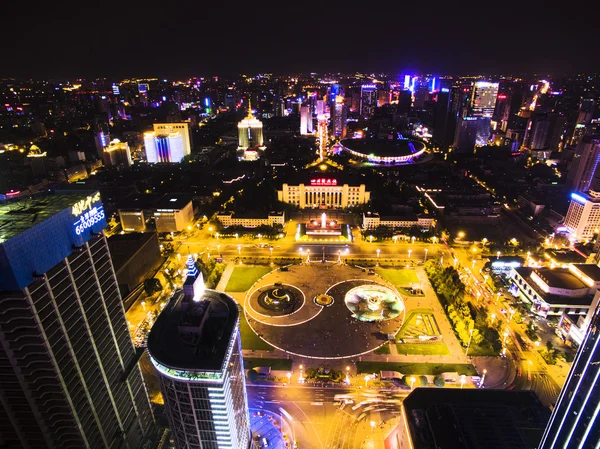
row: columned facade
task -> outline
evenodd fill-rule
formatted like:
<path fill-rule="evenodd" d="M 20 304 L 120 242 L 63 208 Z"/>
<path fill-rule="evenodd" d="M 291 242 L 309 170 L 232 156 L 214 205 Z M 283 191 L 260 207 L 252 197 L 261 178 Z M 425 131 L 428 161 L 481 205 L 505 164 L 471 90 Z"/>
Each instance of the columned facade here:
<path fill-rule="evenodd" d="M 307 208 L 322 208 L 341 209 L 356 206 L 367 203 L 370 199 L 370 193 L 363 184 L 356 186 L 351 186 L 347 184 L 339 185 L 310 185 L 300 184 L 296 186 L 292 186 L 284 183 L 281 190 L 278 190 L 278 200 L 287 203 L 296 205 L 302 209 Z"/>

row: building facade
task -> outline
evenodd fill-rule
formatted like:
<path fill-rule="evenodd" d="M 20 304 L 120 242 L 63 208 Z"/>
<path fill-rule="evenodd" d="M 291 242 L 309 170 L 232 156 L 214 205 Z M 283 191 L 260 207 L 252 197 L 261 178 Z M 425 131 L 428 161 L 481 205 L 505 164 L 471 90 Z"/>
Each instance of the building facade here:
<path fill-rule="evenodd" d="M 194 212 L 192 200 L 192 196 L 185 194 L 167 194 L 154 205 L 154 215 L 157 232 L 178 232 L 186 230 L 192 224 L 194 217 Z"/>
<path fill-rule="evenodd" d="M 254 228 L 262 225 L 266 225 L 270 226 L 279 225 L 283 226 L 285 223 L 285 216 L 284 212 L 271 212 L 266 216 L 243 214 L 245 215 L 239 215 L 232 212 L 222 212 L 217 214 L 217 218 L 224 227 L 235 226 L 241 226 L 249 228 Z"/>
<path fill-rule="evenodd" d="M 296 205 L 302 209 L 307 208 L 345 208 L 367 203 L 370 199 L 370 193 L 363 184 L 358 185 L 338 184 L 337 179 L 323 178 L 310 179 L 308 184 L 301 183 L 295 186 L 284 183 L 281 190 L 277 190 L 278 200 L 287 203 Z"/>
<path fill-rule="evenodd" d="M 103 158 L 104 165 L 108 167 L 117 167 L 121 166 L 125 168 L 130 167 L 132 163 L 131 155 L 129 145 L 127 142 L 121 142 L 115 139 L 104 149 Z"/>
<path fill-rule="evenodd" d="M 69 449 L 94 448 L 134 449 L 141 447 L 152 431 L 153 421 L 148 397 L 137 362 L 139 357 L 134 348 L 129 332 L 107 241 L 102 231 L 107 225 L 100 196 L 97 192 L 88 196 L 76 195 L 49 195 L 28 200 L 22 204 L 1 205 L 0 211 L 3 233 L 0 256 L 0 446 L 36 449 L 61 448 Z"/>
<path fill-rule="evenodd" d="M 361 85 L 360 110 L 360 114 L 364 119 L 371 117 L 374 113 L 377 102 L 377 86 L 372 84 L 367 85 Z"/>
<path fill-rule="evenodd" d="M 600 411 L 600 363 L 600 321 L 599 308 L 595 309 L 584 340 L 580 346 L 543 436 L 539 448 L 544 449 L 598 449 L 600 445 L 600 427 L 598 418 Z"/>
<path fill-rule="evenodd" d="M 189 124 L 185 122 L 178 123 L 154 124 L 154 131 L 145 133 L 144 138 L 147 162 L 152 163 L 179 163 L 183 158 L 191 153 L 191 148 Z"/>
<path fill-rule="evenodd" d="M 191 294 L 175 296 L 159 316 L 150 333 L 148 340 L 148 350 L 159 379 L 165 403 L 165 412 L 177 449 L 248 449 L 252 446 L 239 325 L 239 315 L 237 303 L 228 295 L 216 291 L 195 288 L 190 290 Z M 195 285 L 195 281 L 188 279 L 185 284 Z M 194 278 L 196 269 L 187 270 Z"/>
<path fill-rule="evenodd" d="M 435 221 L 432 217 L 426 216 L 414 216 L 400 217 L 388 216 L 390 217 L 383 216 L 383 217 L 376 213 L 367 212 L 369 213 L 363 214 L 363 229 L 375 229 L 380 226 L 385 226 L 391 229 L 418 227 L 425 231 L 429 230 L 435 225 Z"/>
<path fill-rule="evenodd" d="M 571 201 L 564 221 L 564 225 L 570 233 L 571 237 L 577 240 L 582 240 L 591 239 L 593 235 L 598 233 L 598 229 L 600 226 L 600 192 L 591 191 L 586 194 L 577 192 L 571 193 Z"/>

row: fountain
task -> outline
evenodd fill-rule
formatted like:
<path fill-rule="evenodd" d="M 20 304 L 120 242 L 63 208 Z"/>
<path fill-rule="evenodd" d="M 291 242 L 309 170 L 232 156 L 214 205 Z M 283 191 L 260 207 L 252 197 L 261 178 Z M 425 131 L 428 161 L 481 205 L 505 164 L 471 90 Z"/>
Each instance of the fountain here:
<path fill-rule="evenodd" d="M 391 289 L 383 285 L 371 284 L 356 287 L 348 291 L 345 296 L 345 304 L 352 313 L 353 317 L 361 321 L 378 321 L 391 319 L 396 317 L 404 311 L 404 305 L 402 299 Z"/>

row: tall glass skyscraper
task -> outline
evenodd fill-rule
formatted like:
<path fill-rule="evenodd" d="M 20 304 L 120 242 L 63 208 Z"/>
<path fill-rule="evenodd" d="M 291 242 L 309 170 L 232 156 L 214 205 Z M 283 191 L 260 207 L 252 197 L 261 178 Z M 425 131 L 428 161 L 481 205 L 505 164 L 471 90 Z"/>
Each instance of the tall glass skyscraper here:
<path fill-rule="evenodd" d="M 102 232 L 107 223 L 99 192 L 88 195 L 48 195 L 0 205 L 0 447 L 81 449 L 141 448 L 153 426 L 150 404 L 137 362 L 138 358 L 129 333 L 116 277 L 106 239 Z"/>
<path fill-rule="evenodd" d="M 177 449 L 246 449 L 252 446 L 239 325 L 239 313 L 237 303 L 228 295 L 212 290 L 205 290 L 194 266 L 190 264 L 183 294 L 171 301 L 160 314 L 151 330 L 148 340 L 148 351 L 159 378 L 165 405 L 165 411 Z"/>
<path fill-rule="evenodd" d="M 600 422 L 599 418 L 600 406 L 600 307 L 595 312 L 586 336 L 579 349 L 540 444 L 539 449 L 600 449 Z"/>

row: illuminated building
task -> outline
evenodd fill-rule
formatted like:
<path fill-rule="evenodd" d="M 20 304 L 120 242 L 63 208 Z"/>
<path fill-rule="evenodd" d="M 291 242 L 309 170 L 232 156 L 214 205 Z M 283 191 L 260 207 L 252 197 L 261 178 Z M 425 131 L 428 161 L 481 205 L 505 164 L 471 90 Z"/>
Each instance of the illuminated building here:
<path fill-rule="evenodd" d="M 332 135 L 336 138 L 344 138 L 346 134 L 347 116 L 347 109 L 344 103 L 344 98 L 339 94 L 331 105 L 331 121 Z"/>
<path fill-rule="evenodd" d="M 23 201 L 0 206 L 0 446 L 36 449 L 60 448 L 69 449 L 118 447 L 135 448 L 143 446 L 153 427 L 150 405 L 137 361 L 139 357 L 132 343 L 107 241 L 103 233 L 107 223 L 99 192 L 87 196 L 60 194 L 39 196 Z"/>
<path fill-rule="evenodd" d="M 366 119 L 371 117 L 374 113 L 377 100 L 377 86 L 372 84 L 361 85 L 360 111 L 361 116 Z"/>
<path fill-rule="evenodd" d="M 544 431 L 550 412 L 540 401 L 534 391 L 511 391 L 480 388 L 458 388 L 415 388 L 404 400 L 401 406 L 401 421 L 385 440 L 385 447 L 397 449 L 430 449 L 435 448 L 460 449 L 536 449 Z M 459 379 L 457 375 L 451 382 L 458 384 Z"/>
<path fill-rule="evenodd" d="M 110 137 L 108 133 L 103 131 L 97 131 L 94 136 L 94 140 L 96 148 L 97 153 L 100 158 L 102 158 L 104 150 L 109 144 L 110 142 Z"/>
<path fill-rule="evenodd" d="M 282 189 L 277 191 L 278 201 L 296 205 L 302 209 L 307 208 L 327 207 L 330 208 L 345 208 L 367 203 L 370 199 L 370 193 L 363 184 L 358 185 L 340 184 L 336 178 L 314 177 L 308 184 L 290 185 L 286 183 L 282 184 Z"/>
<path fill-rule="evenodd" d="M 600 445 L 600 428 L 599 424 L 600 402 L 600 363 L 600 312 L 598 308 L 592 314 L 590 323 L 582 343 L 579 348 L 551 416 L 538 449 L 598 449 Z"/>
<path fill-rule="evenodd" d="M 156 232 L 179 232 L 184 230 L 192 224 L 194 216 L 192 201 L 192 195 L 184 194 L 166 194 L 153 205 L 153 209 L 156 227 Z"/>
<path fill-rule="evenodd" d="M 254 116 L 251 109 L 249 107 L 248 116 L 238 123 L 238 132 L 239 140 L 238 149 L 244 150 L 251 149 L 264 149 L 263 130 L 263 123 Z"/>
<path fill-rule="evenodd" d="M 207 289 L 199 288 L 184 294 L 176 295 L 160 314 L 152 328 L 148 338 L 148 353 L 158 376 L 165 405 L 165 413 L 176 449 L 248 449 L 252 446 L 239 325 L 240 320 L 238 305 L 234 299 L 223 293 Z M 190 266 L 186 284 L 194 284 L 198 276 L 196 266 Z"/>
<path fill-rule="evenodd" d="M 244 213 L 244 214 L 225 211 L 217 213 L 217 218 L 225 228 L 232 226 L 242 226 L 248 228 L 254 228 L 263 225 L 271 226 L 278 225 L 285 226 L 285 216 L 284 212 L 269 212 L 267 215 L 254 213 Z"/>
<path fill-rule="evenodd" d="M 371 162 L 375 164 L 381 164 L 400 165 L 414 163 L 417 159 L 425 154 L 426 150 L 425 144 L 417 140 L 401 139 L 344 139 L 337 144 L 344 151 L 350 153 L 353 157 Z"/>
<path fill-rule="evenodd" d="M 190 133 L 188 122 L 176 123 L 154 124 L 154 131 L 145 133 L 144 138 L 147 162 L 152 163 L 179 163 L 183 158 L 191 153 Z"/>
<path fill-rule="evenodd" d="M 117 139 L 114 139 L 104 150 L 103 158 L 105 166 L 110 167 L 128 167 L 132 165 L 132 162 L 129 145 L 127 142 L 121 142 Z"/>
<path fill-rule="evenodd" d="M 417 227 L 424 231 L 429 231 L 433 225 L 435 227 L 435 220 L 431 217 L 426 215 L 422 216 L 408 216 L 404 217 L 394 216 L 381 216 L 377 213 L 368 212 L 363 214 L 363 223 L 362 225 L 363 229 L 375 229 L 380 226 L 384 226 L 390 229 L 397 229 Z"/>
<path fill-rule="evenodd" d="M 302 135 L 313 134 L 313 123 L 311 110 L 310 106 L 302 106 L 300 109 L 300 134 Z"/>
<path fill-rule="evenodd" d="M 328 146 L 328 129 L 327 120 L 324 115 L 317 116 L 318 122 L 318 132 L 319 154 L 319 159 L 322 161 L 325 157 L 327 153 Z"/>
<path fill-rule="evenodd" d="M 530 305 L 531 311 L 543 317 L 550 315 L 560 315 L 564 313 L 585 316 L 593 303 L 594 296 L 600 286 L 600 267 L 592 264 L 570 264 L 568 268 L 545 268 L 519 267 L 513 268 L 509 276 L 513 283 L 511 290 L 524 302 Z"/>
<path fill-rule="evenodd" d="M 476 144 L 477 144 L 478 132 L 480 128 L 479 117 L 462 117 L 458 119 L 453 147 L 457 152 L 472 152 Z"/>
<path fill-rule="evenodd" d="M 580 241 L 592 238 L 596 232 L 594 231 L 600 227 L 600 193 L 593 191 L 586 193 L 575 192 L 571 194 L 571 201 L 564 221 L 564 225 L 569 232 L 572 238 Z"/>
<path fill-rule="evenodd" d="M 587 192 L 585 191 L 596 189 L 600 190 L 600 172 L 597 173 L 598 165 L 600 161 L 600 138 L 597 136 L 586 136 L 580 142 L 575 151 L 567 177 L 567 184 L 572 190 Z"/>
<path fill-rule="evenodd" d="M 477 81 L 474 85 L 471 92 L 470 107 L 469 116 L 474 117 L 492 117 L 495 108 L 498 92 L 499 83 L 481 81 Z"/>

